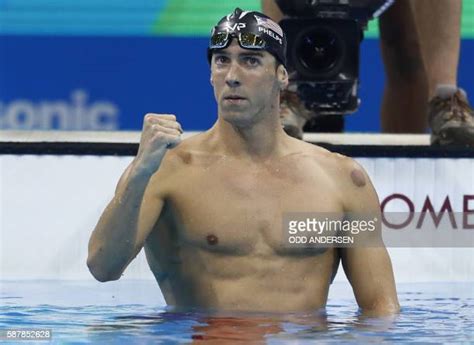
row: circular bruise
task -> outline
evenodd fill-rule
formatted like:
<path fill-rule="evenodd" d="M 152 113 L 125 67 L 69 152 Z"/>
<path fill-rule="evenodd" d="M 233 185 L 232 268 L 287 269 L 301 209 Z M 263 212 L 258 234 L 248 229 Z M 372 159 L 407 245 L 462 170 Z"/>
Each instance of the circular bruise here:
<path fill-rule="evenodd" d="M 366 179 L 362 171 L 361 170 L 356 168 L 352 170 L 350 175 L 351 177 L 351 179 L 355 186 L 360 187 L 364 187 L 366 184 Z"/>

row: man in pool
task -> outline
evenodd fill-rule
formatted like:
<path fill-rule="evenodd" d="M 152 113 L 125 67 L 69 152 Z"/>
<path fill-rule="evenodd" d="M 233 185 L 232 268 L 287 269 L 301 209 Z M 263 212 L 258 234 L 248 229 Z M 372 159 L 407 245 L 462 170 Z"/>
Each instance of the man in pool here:
<path fill-rule="evenodd" d="M 279 26 L 262 13 L 237 10 L 218 21 L 212 32 L 208 54 L 211 67 L 211 81 L 218 107 L 218 118 L 211 130 L 181 141 L 182 128 L 173 115 L 146 114 L 138 153 L 119 181 L 114 197 L 105 210 L 91 236 L 87 264 L 94 277 L 100 281 L 117 280 L 143 247 L 149 264 L 157 280 L 167 303 L 176 307 L 274 312 L 295 312 L 316 310 L 325 307 L 330 283 L 341 260 L 362 312 L 367 315 L 384 315 L 396 313 L 399 309 L 391 263 L 385 247 L 325 248 L 304 249 L 287 247 L 281 221 L 287 212 L 331 212 L 369 214 L 380 214 L 378 198 L 368 176 L 358 164 L 351 159 L 290 137 L 281 128 L 279 116 L 279 95 L 289 82 L 285 65 L 285 38 Z"/>

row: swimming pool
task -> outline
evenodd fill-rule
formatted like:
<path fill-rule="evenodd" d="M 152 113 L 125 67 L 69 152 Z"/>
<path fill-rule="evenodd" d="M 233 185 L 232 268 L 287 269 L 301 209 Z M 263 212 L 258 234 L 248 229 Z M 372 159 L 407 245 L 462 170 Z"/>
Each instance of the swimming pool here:
<path fill-rule="evenodd" d="M 378 343 L 383 341 L 401 343 L 413 342 L 422 343 L 474 343 L 474 283 L 438 283 L 398 284 L 401 313 L 395 320 L 373 319 L 363 319 L 357 316 L 357 309 L 350 286 L 346 283 L 335 283 L 331 288 L 326 314 L 257 314 L 235 313 L 215 314 L 196 311 L 174 311 L 166 308 L 157 284 L 150 280 L 131 280 L 102 284 L 92 281 L 37 280 L 33 281 L 1 281 L 0 330 L 13 329 L 49 329 L 52 333 L 51 344 L 74 343 L 96 343 L 151 344 L 186 343 L 202 340 L 212 340 L 219 344 L 225 341 L 264 342 L 271 344 L 296 343 Z"/>

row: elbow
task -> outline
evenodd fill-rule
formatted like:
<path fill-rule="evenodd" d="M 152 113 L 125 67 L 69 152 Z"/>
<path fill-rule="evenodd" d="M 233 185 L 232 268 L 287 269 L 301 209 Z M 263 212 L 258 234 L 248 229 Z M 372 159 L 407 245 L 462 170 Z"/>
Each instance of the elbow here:
<path fill-rule="evenodd" d="M 115 274 L 111 272 L 104 269 L 103 265 L 98 264 L 94 258 L 93 256 L 89 256 L 87 260 L 87 266 L 90 272 L 95 279 L 100 282 L 105 282 L 118 280 L 121 276 L 122 271 Z"/>
<path fill-rule="evenodd" d="M 383 309 L 386 311 L 387 315 L 392 315 L 399 314 L 400 312 L 400 305 L 398 299 L 398 297 L 395 292 L 394 296 L 391 297 L 383 303 Z"/>
<path fill-rule="evenodd" d="M 400 313 L 400 308 L 399 304 L 390 304 L 392 305 L 388 305 L 381 308 L 378 308 L 373 311 L 374 313 L 375 314 L 379 316 L 389 316 L 396 315 Z"/>
<path fill-rule="evenodd" d="M 390 314 L 399 314 L 400 312 L 400 306 L 398 302 L 398 301 L 396 302 L 390 306 L 389 310 Z"/>
<path fill-rule="evenodd" d="M 377 317 L 384 317 L 389 316 L 396 315 L 400 313 L 400 306 L 398 302 L 399 301 L 389 301 L 391 302 L 387 302 L 374 305 L 370 307 L 362 308 L 362 314 L 366 316 Z"/>

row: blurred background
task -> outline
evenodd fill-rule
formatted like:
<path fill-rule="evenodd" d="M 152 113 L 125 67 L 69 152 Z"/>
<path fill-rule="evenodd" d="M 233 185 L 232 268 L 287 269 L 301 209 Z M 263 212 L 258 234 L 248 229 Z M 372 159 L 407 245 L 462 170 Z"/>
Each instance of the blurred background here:
<path fill-rule="evenodd" d="M 216 107 L 209 79 L 209 68 L 206 58 L 206 48 L 211 27 L 223 16 L 238 6 L 244 9 L 261 10 L 260 0 L 244 0 L 219 2 L 212 0 L 84 0 L 78 1 L 56 0 L 0 0 L 0 129 L 17 130 L 140 130 L 144 113 L 175 113 L 186 131 L 205 130 L 216 120 Z M 383 67 L 379 48 L 377 22 L 372 20 L 361 48 L 360 96 L 362 101 L 359 111 L 346 117 L 346 132 L 380 132 L 379 112 L 384 81 Z M 463 0 L 462 39 L 458 85 L 474 96 L 473 62 L 474 58 L 474 0 Z"/>

